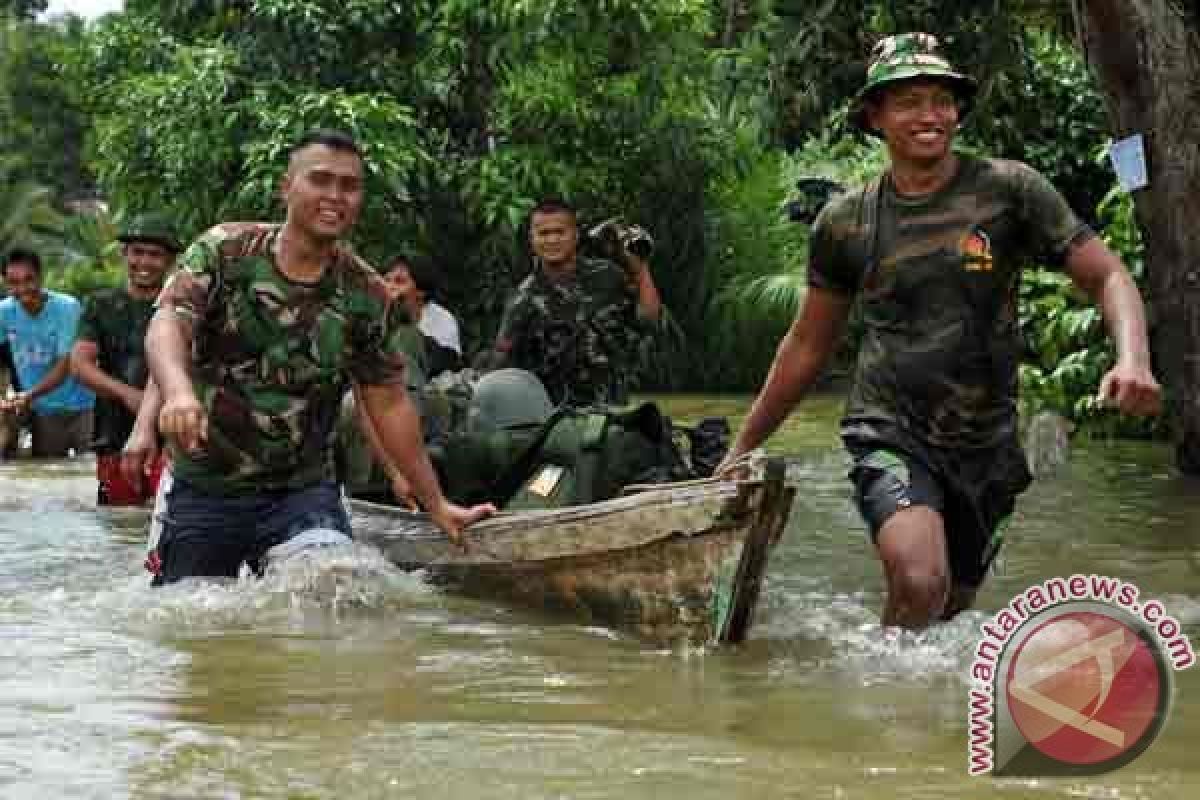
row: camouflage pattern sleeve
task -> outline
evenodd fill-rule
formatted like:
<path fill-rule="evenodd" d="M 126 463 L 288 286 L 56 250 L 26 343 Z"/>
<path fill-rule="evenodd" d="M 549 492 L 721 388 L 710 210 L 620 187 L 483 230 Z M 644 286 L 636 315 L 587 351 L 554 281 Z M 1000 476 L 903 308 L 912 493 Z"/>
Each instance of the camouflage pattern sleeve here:
<path fill-rule="evenodd" d="M 1017 194 L 1016 205 L 1021 211 L 1031 243 L 1032 253 L 1037 259 L 1058 267 L 1063 267 L 1068 250 L 1074 245 L 1083 242 L 1095 235 L 1091 228 L 1080 220 L 1063 197 L 1051 183 L 1035 169 L 1019 162 L 1008 162 L 1013 172 L 1015 190 Z"/>
<path fill-rule="evenodd" d="M 810 236 L 807 272 L 807 283 L 810 287 L 824 289 L 846 295 L 852 295 L 858 292 L 862 265 L 849 264 L 847 238 L 856 232 L 853 226 L 845 222 L 851 203 L 861 195 L 857 192 L 853 192 L 836 199 L 827 205 L 817 216 Z"/>
<path fill-rule="evenodd" d="M 156 308 L 170 310 L 194 326 L 204 318 L 209 309 L 210 297 L 220 280 L 221 248 L 229 233 L 223 226 L 216 226 L 203 234 L 187 248 L 178 261 L 178 267 L 168 280 L 159 296 Z"/>

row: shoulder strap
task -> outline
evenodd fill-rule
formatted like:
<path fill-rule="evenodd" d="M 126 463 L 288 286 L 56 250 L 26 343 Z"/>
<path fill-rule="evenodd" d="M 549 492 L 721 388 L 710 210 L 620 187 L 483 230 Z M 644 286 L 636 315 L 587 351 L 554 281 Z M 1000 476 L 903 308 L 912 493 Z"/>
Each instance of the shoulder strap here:
<path fill-rule="evenodd" d="M 542 425 L 535 437 L 531 440 L 522 453 L 506 472 L 496 477 L 489 488 L 488 494 L 499 506 L 507 503 L 521 486 L 537 462 L 542 448 L 555 426 L 565 417 L 572 413 L 572 409 L 564 406 L 557 408 Z"/>
<path fill-rule="evenodd" d="M 872 179 L 865 184 L 861 193 L 860 217 L 864 231 L 863 269 L 858 288 L 861 293 L 877 269 L 879 260 L 880 232 L 879 218 L 882 204 L 885 174 Z"/>

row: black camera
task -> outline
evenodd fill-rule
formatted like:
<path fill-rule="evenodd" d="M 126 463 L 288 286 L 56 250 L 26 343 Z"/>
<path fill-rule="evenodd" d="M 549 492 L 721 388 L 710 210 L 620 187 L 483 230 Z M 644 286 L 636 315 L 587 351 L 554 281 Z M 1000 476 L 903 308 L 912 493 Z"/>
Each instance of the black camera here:
<path fill-rule="evenodd" d="M 603 256 L 617 263 L 624 263 L 626 252 L 644 260 L 653 254 L 655 246 L 654 241 L 650 234 L 641 226 L 628 224 L 619 218 L 614 217 L 603 221 L 589 229 L 586 234 L 587 238 Z"/>
<path fill-rule="evenodd" d="M 823 178 L 802 178 L 796 182 L 797 196 L 785 203 L 783 209 L 790 221 L 810 225 L 833 196 L 844 192 L 846 187 L 838 182 Z"/>

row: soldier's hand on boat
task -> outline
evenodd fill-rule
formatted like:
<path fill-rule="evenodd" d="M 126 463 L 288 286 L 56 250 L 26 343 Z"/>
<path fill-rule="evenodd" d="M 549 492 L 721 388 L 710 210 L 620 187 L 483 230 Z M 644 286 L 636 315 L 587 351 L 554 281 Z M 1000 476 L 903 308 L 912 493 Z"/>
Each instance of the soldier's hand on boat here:
<path fill-rule="evenodd" d="M 464 507 L 444 501 L 438 508 L 430 510 L 430 515 L 433 521 L 448 537 L 451 541 L 466 551 L 466 544 L 463 534 L 463 530 L 476 522 L 493 515 L 497 512 L 496 507 L 490 503 L 468 507 Z"/>
<path fill-rule="evenodd" d="M 735 481 L 748 479 L 750 475 L 750 466 L 745 454 L 730 450 L 713 472 L 713 477 L 723 480 Z"/>
<path fill-rule="evenodd" d="M 159 417 L 159 429 L 163 436 L 173 440 L 185 451 L 191 452 L 201 449 L 207 441 L 208 418 L 204 408 L 191 392 L 165 398 Z"/>
<path fill-rule="evenodd" d="M 1142 416 L 1152 416 L 1161 413 L 1162 393 L 1161 387 L 1153 375 L 1148 365 L 1136 363 L 1132 362 L 1118 362 L 1102 379 L 1099 391 L 1099 403 L 1106 407 L 1113 407 L 1126 414 Z"/>

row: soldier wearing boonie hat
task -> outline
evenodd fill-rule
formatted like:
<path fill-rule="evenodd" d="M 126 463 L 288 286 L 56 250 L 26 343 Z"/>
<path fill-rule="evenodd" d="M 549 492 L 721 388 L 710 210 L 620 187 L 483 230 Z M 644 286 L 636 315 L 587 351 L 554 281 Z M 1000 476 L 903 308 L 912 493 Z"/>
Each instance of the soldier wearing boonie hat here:
<path fill-rule="evenodd" d="M 97 396 L 92 447 L 96 454 L 98 491 L 97 498 L 99 505 L 123 506 L 142 505 L 153 495 L 163 466 L 156 435 L 134 448 L 140 460 L 130 480 L 121 471 L 122 451 L 130 436 L 149 376 L 143 342 L 157 297 L 182 247 L 171 220 L 165 214 L 152 212 L 129 216 L 117 235 L 126 269 L 126 285 L 94 291 L 86 299 L 71 357 L 72 370 Z"/>
<path fill-rule="evenodd" d="M 124 244 L 135 242 L 145 242 L 158 245 L 173 253 L 180 253 L 183 248 L 179 240 L 174 226 L 165 214 L 151 212 L 131 217 L 118 234 L 117 239 Z"/>
<path fill-rule="evenodd" d="M 952 89 L 959 102 L 959 120 L 965 117 L 972 107 L 978 87 L 974 79 L 958 71 L 941 55 L 937 38 L 927 33 L 908 33 L 884 38 L 873 47 L 869 63 L 866 82 L 853 101 L 849 114 L 849 121 L 860 130 L 874 136 L 881 136 L 880 132 L 872 127 L 867 118 L 867 104 L 877 99 L 882 88 L 905 81 L 921 78 L 943 82 Z"/>
<path fill-rule="evenodd" d="M 849 119 L 857 128 L 883 140 L 891 160 L 887 171 L 862 187 L 839 195 L 820 211 L 811 234 L 806 300 L 726 461 L 730 463 L 765 441 L 814 382 L 839 339 L 853 302 L 860 302 L 865 331 L 840 433 L 854 463 L 849 475 L 888 584 L 882 623 L 919 628 L 969 607 L 999 548 L 1016 499 L 1032 479 L 1017 439 L 1018 290 L 1022 268 L 1032 264 L 1059 265 L 1102 307 L 1119 356 L 1100 384 L 1100 398 L 1127 413 L 1152 414 L 1158 411 L 1161 392 L 1150 368 L 1143 303 L 1125 268 L 1042 175 L 1021 162 L 956 154 L 952 145 L 960 121 L 973 105 L 977 84 L 942 57 L 934 35 L 907 33 L 885 38 L 873 48 L 865 84 L 853 101 Z"/>

